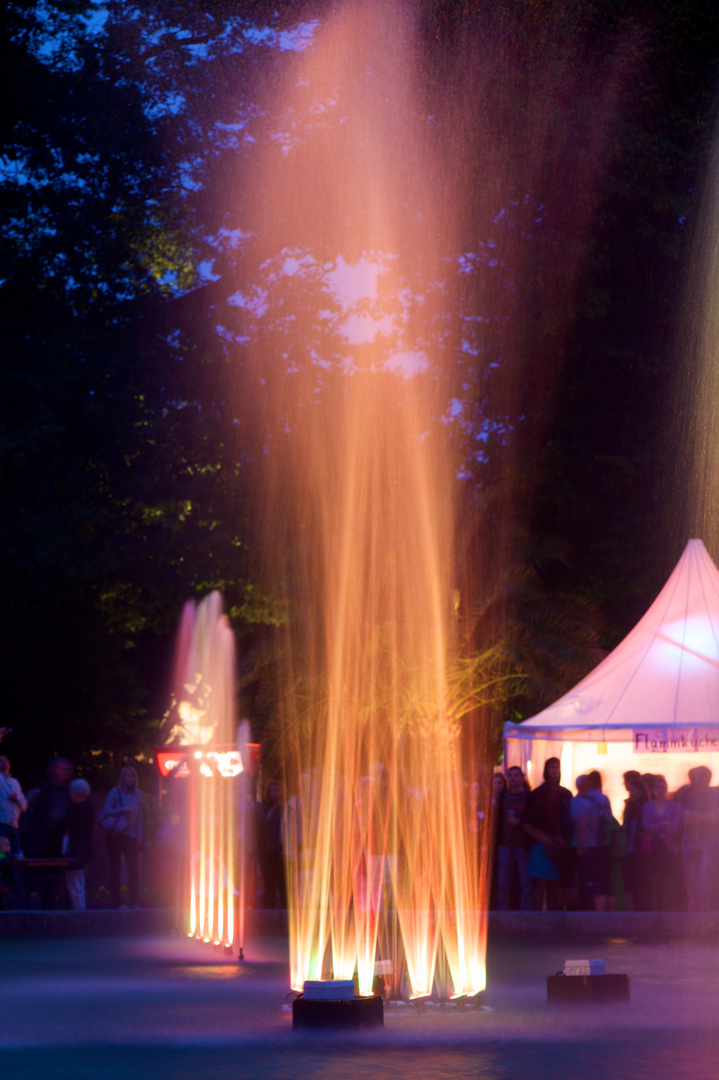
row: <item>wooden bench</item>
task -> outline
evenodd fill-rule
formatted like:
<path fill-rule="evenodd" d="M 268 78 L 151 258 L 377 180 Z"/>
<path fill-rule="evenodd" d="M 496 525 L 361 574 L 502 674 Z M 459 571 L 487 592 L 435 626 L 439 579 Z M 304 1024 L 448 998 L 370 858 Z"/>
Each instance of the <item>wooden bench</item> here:
<path fill-rule="evenodd" d="M 64 872 L 70 864 L 71 860 L 64 858 L 29 858 L 14 858 L 10 864 L 21 873 L 22 887 L 23 907 L 29 910 L 30 886 L 30 877 L 34 878 L 33 884 L 38 885 L 42 897 L 43 883 L 51 879 L 53 886 L 53 890 L 60 909 L 65 909 L 67 905 L 64 876 Z"/>

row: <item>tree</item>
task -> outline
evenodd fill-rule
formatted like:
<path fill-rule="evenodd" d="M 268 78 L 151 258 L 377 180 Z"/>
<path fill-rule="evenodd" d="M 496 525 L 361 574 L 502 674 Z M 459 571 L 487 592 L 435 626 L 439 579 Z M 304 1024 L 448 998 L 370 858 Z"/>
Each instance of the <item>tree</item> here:
<path fill-rule="evenodd" d="M 99 746 L 116 754 L 148 752 L 164 702 L 172 638 L 184 598 L 222 587 L 238 629 L 246 632 L 269 615 L 251 580 L 251 507 L 243 481 L 250 464 L 234 429 L 235 408 L 226 401 L 223 340 L 217 335 L 211 307 L 197 311 L 190 288 L 199 282 L 200 243 L 181 179 L 185 166 L 165 140 L 156 103 L 132 75 L 133 56 L 119 48 L 124 33 L 132 39 L 139 13 L 111 6 L 107 24 L 92 31 L 93 4 L 5 7 L 3 73 L 9 85 L 28 87 L 26 95 L 6 94 L 13 107 L 4 113 L 1 324 L 8 360 L 3 370 L 1 446 L 5 492 L 2 536 L 8 648 L 4 652 L 6 707 L 18 732 L 11 748 L 19 768 L 43 769 L 37 755 L 61 751 L 79 758 Z"/>
<path fill-rule="evenodd" d="M 281 169 L 288 131 L 301 158 L 304 100 L 278 106 L 277 87 L 332 8 L 331 4 L 166 0 L 146 6 L 49 0 L 41 8 L 10 2 L 3 13 L 2 224 L 0 231 L 0 327 L 7 359 L 1 375 L 0 449 L 5 486 L 2 543 L 7 626 L 4 677 L 19 769 L 41 753 L 89 751 L 95 732 L 118 755 L 151 746 L 155 722 L 165 707 L 162 669 L 168 665 L 173 631 L 184 598 L 220 586 L 248 653 L 263 642 L 266 628 L 284 616 L 260 582 L 262 489 L 256 466 L 266 447 L 247 357 L 260 344 L 281 362 L 307 362 L 289 324 L 302 310 L 326 313 L 313 326 L 312 346 L 339 367 L 359 351 L 341 336 L 343 313 L 323 271 L 340 250 L 317 252 L 300 231 L 292 237 L 293 282 L 272 294 L 287 237 L 259 237 L 253 227 L 259 162 L 273 145 Z M 462 513 L 485 514 L 482 544 L 462 559 L 461 596 L 476 596 L 471 584 L 494 572 L 494 538 L 523 520 L 535 536 L 559 535 L 575 556 L 544 571 L 549 592 L 582 596 L 607 610 L 611 645 L 643 609 L 677 553 L 675 536 L 663 560 L 653 555 L 673 453 L 663 436 L 667 386 L 675 387 L 671 337 L 686 243 L 710 132 L 719 41 L 717 14 L 706 4 L 542 3 L 480 5 L 426 0 L 403 16 L 420 28 L 422 53 L 411 106 L 425 119 L 437 184 L 445 193 L 443 273 L 404 275 L 407 316 L 427 303 L 438 317 L 420 322 L 412 346 L 446 356 L 455 382 L 445 418 L 434 417 L 462 460 Z M 518 474 L 528 478 L 520 498 L 507 481 Z M 333 197 L 328 169 L 322 198 Z"/>

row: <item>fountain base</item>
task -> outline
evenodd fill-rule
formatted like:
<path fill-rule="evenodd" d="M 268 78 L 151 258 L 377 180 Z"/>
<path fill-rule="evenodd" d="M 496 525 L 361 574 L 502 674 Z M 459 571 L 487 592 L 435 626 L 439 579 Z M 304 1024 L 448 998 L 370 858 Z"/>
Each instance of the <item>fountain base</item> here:
<path fill-rule="evenodd" d="M 355 997 L 349 1000 L 331 1000 L 309 999 L 302 994 L 294 1000 L 292 1007 L 294 1029 L 366 1029 L 384 1026 L 383 999 L 377 995 L 369 997 Z"/>
<path fill-rule="evenodd" d="M 547 1001 L 554 1004 L 601 1004 L 617 1002 L 628 1002 L 630 998 L 630 988 L 629 975 L 623 974 L 572 975 L 558 974 L 547 978 Z"/>

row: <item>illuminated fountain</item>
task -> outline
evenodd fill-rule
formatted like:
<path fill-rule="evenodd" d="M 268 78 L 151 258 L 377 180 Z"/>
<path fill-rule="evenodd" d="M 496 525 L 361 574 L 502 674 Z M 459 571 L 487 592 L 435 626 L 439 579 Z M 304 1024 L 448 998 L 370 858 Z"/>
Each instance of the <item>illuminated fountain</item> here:
<path fill-rule="evenodd" d="M 356 978 L 360 995 L 372 995 L 377 960 L 394 973 L 394 994 L 406 969 L 409 996 L 473 997 L 485 988 L 486 839 L 470 820 L 468 793 L 486 757 L 482 726 L 471 713 L 477 701 L 460 677 L 455 559 L 455 500 L 457 465 L 444 419 L 454 386 L 437 343 L 446 299 L 437 285 L 447 273 L 439 237 L 445 234 L 451 190 L 439 191 L 425 143 L 428 136 L 412 118 L 413 45 L 396 10 L 363 4 L 329 20 L 319 44 L 298 61 L 288 125 L 287 170 L 267 166 L 257 232 L 270 246 L 280 234 L 279 253 L 265 263 L 266 279 L 281 285 L 265 297 L 297 331 L 282 352 L 258 330 L 252 343 L 256 381 L 252 394 L 266 426 L 268 474 L 263 489 L 268 580 L 286 584 L 291 615 L 282 640 L 285 671 L 277 729 L 286 791 L 285 848 L 288 879 L 291 985 L 300 991 L 307 980 Z M 340 356 L 302 313 L 310 297 L 333 324 Z M 312 134 L 306 145 L 293 143 L 292 128 L 300 115 Z M 337 124 L 338 112 L 346 115 L 352 132 Z M 358 276 L 362 298 L 351 297 Z"/>
<path fill-rule="evenodd" d="M 189 936 L 230 949 L 243 931 L 236 898 L 235 859 L 238 795 L 232 779 L 244 770 L 240 750 L 236 744 L 235 693 L 235 641 L 218 592 L 213 592 L 198 605 L 190 601 L 184 606 L 177 643 L 171 707 L 165 719 L 166 744 L 155 751 L 160 772 L 182 783 L 186 818 L 186 855 L 179 892 L 179 922 Z"/>
<path fill-rule="evenodd" d="M 493 698 L 491 667 L 481 668 L 468 630 L 477 596 L 467 582 L 502 576 L 511 486 L 506 484 L 489 529 L 464 531 L 482 498 L 479 460 L 490 437 L 504 458 L 494 477 L 520 471 L 512 425 L 521 421 L 527 444 L 539 433 L 532 418 L 561 356 L 562 317 L 547 320 L 542 306 L 550 295 L 553 311 L 570 310 L 574 277 L 590 212 L 589 197 L 616 86 L 582 52 L 579 64 L 563 20 L 532 13 L 515 54 L 500 14 L 494 31 L 453 48 L 425 66 L 418 4 L 367 2 L 338 4 L 315 28 L 310 46 L 299 50 L 275 98 L 265 104 L 274 129 L 246 154 L 258 172 L 242 179 L 253 217 L 246 242 L 257 272 L 243 278 L 233 299 L 242 346 L 236 391 L 246 433 L 263 452 L 259 495 L 266 583 L 288 615 L 278 637 L 282 671 L 271 757 L 284 772 L 286 807 L 284 834 L 288 882 L 291 986 L 299 991 L 306 981 L 356 978 L 360 995 L 371 995 L 376 974 L 391 972 L 393 996 L 475 998 L 485 986 L 489 726 L 483 711 Z M 544 236 L 542 190 L 552 190 L 554 216 Z M 564 188 L 568 161 L 575 163 L 570 191 Z"/>

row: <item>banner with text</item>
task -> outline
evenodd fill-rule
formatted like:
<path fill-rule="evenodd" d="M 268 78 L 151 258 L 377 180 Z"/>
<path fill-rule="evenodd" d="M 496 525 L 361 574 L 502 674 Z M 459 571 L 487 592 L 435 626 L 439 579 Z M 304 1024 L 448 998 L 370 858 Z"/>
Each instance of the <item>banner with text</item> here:
<path fill-rule="evenodd" d="M 669 728 L 657 728 L 635 729 L 633 733 L 633 744 L 635 753 L 653 754 L 658 753 L 688 753 L 719 752 L 719 724 L 715 725 L 673 726 Z"/>

